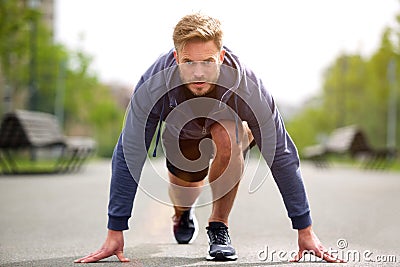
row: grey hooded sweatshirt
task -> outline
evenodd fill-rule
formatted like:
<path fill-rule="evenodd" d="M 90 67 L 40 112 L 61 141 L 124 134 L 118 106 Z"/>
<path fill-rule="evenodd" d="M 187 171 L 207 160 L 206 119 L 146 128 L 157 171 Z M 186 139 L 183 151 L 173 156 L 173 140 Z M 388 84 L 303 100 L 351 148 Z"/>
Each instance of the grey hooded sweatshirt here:
<path fill-rule="evenodd" d="M 253 134 L 256 143 L 266 163 L 270 169 L 283 199 L 289 217 L 294 229 L 302 229 L 311 225 L 311 219 L 309 206 L 300 170 L 300 163 L 296 147 L 286 130 L 283 121 L 272 96 L 265 88 L 261 80 L 248 68 L 239 62 L 239 58 L 224 46 L 226 51 L 223 63 L 220 67 L 220 74 L 213 93 L 213 97 L 187 97 L 172 50 L 158 58 L 154 64 L 144 73 L 134 90 L 127 112 L 124 126 L 113 153 L 112 162 L 112 172 L 108 213 L 108 228 L 112 230 L 128 230 L 128 221 L 131 216 L 135 195 L 151 142 L 155 134 L 156 142 L 155 154 L 158 145 L 161 141 L 171 144 L 164 147 L 173 147 L 178 137 L 182 139 L 194 139 L 203 138 L 209 135 L 210 124 L 220 120 L 230 120 L 236 122 L 236 136 L 238 140 L 238 124 L 242 121 L 246 121 Z M 183 165 L 191 164 L 191 161 L 183 161 Z M 145 177 L 142 179 L 154 179 L 154 177 Z"/>

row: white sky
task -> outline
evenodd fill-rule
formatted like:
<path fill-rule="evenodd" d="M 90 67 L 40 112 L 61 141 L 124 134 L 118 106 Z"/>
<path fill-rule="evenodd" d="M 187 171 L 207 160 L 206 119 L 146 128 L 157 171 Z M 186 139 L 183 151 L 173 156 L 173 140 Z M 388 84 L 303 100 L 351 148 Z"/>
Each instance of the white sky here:
<path fill-rule="evenodd" d="M 181 17 L 189 13 L 200 11 L 216 17 L 221 20 L 225 33 L 225 44 L 238 55 L 246 65 L 253 69 L 279 102 L 297 104 L 309 97 L 318 93 L 320 89 L 323 70 L 342 52 L 360 53 L 368 56 L 378 47 L 384 26 L 394 25 L 395 16 L 400 10 L 400 2 L 396 0 L 268 0 L 264 1 L 248 0 L 244 1 L 224 0 L 150 0 L 143 1 L 127 0 L 56 0 L 56 22 L 55 33 L 56 39 L 72 49 L 79 47 L 94 57 L 93 68 L 103 82 L 119 82 L 133 87 L 143 73 L 158 56 L 172 48 L 172 32 L 175 25 Z"/>

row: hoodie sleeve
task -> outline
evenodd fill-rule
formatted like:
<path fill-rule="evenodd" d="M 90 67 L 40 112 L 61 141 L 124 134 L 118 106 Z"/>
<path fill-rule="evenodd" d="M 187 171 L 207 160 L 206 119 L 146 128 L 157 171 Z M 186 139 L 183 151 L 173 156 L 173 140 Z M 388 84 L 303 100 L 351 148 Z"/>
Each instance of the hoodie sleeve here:
<path fill-rule="evenodd" d="M 112 159 L 112 172 L 110 188 L 110 193 L 108 209 L 108 229 L 113 230 L 120 231 L 128 229 L 128 221 L 131 215 L 133 205 L 133 201 L 136 194 L 138 184 L 129 171 L 126 163 L 122 145 L 122 134 L 121 134 L 115 147 Z"/>
<path fill-rule="evenodd" d="M 110 192 L 108 208 L 108 229 L 121 231 L 128 229 L 128 221 L 131 216 L 133 204 L 142 170 L 146 159 L 148 150 L 158 124 L 162 117 L 162 112 L 166 94 L 165 80 L 165 76 L 162 71 L 165 67 L 165 57 L 160 57 L 149 69 L 142 77 L 136 87 L 126 114 L 125 124 L 121 134 L 115 147 L 112 159 L 112 171 L 110 187 Z"/>
<path fill-rule="evenodd" d="M 303 229 L 312 224 L 310 213 L 309 205 L 300 169 L 300 161 L 296 147 L 285 128 L 282 118 L 276 106 L 273 111 L 276 133 L 276 145 L 275 156 L 271 168 L 272 173 L 283 198 L 284 203 L 292 222 L 292 227 L 295 229 Z"/>
<path fill-rule="evenodd" d="M 312 225 L 309 206 L 304 184 L 300 170 L 300 163 L 298 153 L 296 147 L 285 128 L 284 123 L 272 97 L 262 84 L 261 80 L 255 78 L 254 73 L 248 72 L 248 77 L 246 83 L 250 96 L 247 96 L 247 107 L 253 115 L 248 123 L 257 144 L 263 156 L 270 168 L 275 181 L 281 194 L 287 211 L 292 223 L 293 229 L 302 229 Z"/>
<path fill-rule="evenodd" d="M 115 147 L 112 159 L 112 172 L 110 188 L 110 193 L 108 209 L 108 228 L 112 230 L 128 230 L 128 219 L 130 218 L 137 189 L 143 166 L 146 159 L 148 150 L 159 120 L 156 115 L 159 106 L 155 105 L 151 111 L 144 109 L 145 103 L 151 104 L 151 102 L 138 94 L 135 94 L 131 101 L 130 108 L 128 109 L 124 128 Z"/>

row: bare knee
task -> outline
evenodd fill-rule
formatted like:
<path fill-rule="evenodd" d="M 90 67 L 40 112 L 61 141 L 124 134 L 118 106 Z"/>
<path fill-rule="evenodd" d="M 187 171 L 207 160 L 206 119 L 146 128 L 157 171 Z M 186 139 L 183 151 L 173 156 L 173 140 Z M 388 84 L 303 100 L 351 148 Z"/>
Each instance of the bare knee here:
<path fill-rule="evenodd" d="M 241 153 L 242 149 L 242 145 L 240 140 L 236 140 L 236 129 L 235 122 L 224 122 L 222 123 L 216 123 L 212 125 L 211 132 L 212 138 L 215 144 L 216 148 L 216 158 L 223 161 L 229 162 L 232 156 L 235 157 L 239 157 L 243 154 Z M 241 126 L 238 130 L 242 131 Z"/>

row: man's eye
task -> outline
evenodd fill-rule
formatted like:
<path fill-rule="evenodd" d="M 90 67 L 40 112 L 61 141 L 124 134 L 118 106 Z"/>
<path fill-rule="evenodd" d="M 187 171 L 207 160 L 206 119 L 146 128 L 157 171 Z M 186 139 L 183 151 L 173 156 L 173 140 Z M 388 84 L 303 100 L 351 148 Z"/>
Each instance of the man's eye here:
<path fill-rule="evenodd" d="M 192 65 L 193 63 L 193 61 L 187 61 L 183 63 L 187 65 Z"/>

